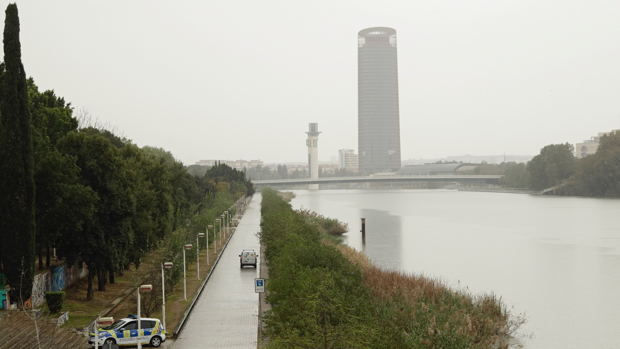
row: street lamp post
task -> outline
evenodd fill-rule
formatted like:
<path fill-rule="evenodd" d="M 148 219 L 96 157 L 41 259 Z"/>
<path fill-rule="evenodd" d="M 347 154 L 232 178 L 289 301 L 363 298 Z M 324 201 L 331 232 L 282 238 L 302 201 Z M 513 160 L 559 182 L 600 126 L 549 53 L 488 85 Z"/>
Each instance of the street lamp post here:
<path fill-rule="evenodd" d="M 162 263 L 162 316 L 163 320 L 164 334 L 166 330 L 166 325 L 165 306 L 165 286 L 164 269 L 169 269 L 173 267 L 173 263 L 171 262 L 164 262 L 166 263 Z"/>
<path fill-rule="evenodd" d="M 151 291 L 153 287 L 151 287 L 153 286 L 149 284 L 147 285 L 141 285 L 138 289 L 137 306 L 138 304 L 138 320 L 137 318 L 138 324 L 138 344 L 137 348 L 140 349 L 142 348 L 142 342 L 141 338 L 145 336 L 144 335 L 143 333 L 141 334 L 141 322 L 140 301 L 140 291 Z"/>
<path fill-rule="evenodd" d="M 234 213 L 233 208 L 234 210 L 234 206 L 231 206 L 230 210 L 229 208 L 229 225 L 232 231 L 232 219 L 234 218 L 234 214 L 232 213 Z"/>
<path fill-rule="evenodd" d="M 214 230 L 214 245 L 216 248 L 217 244 L 217 236 Z M 215 219 L 216 226 L 218 224 L 220 224 L 220 219 L 218 218 L 219 219 Z M 221 225 L 220 227 L 220 232 L 221 230 Z M 217 253 L 216 250 L 215 253 Z"/>
<path fill-rule="evenodd" d="M 234 212 L 234 204 L 229 210 L 229 223 L 232 229 L 232 219 L 233 219 L 235 215 L 234 214 L 235 210 Z"/>
<path fill-rule="evenodd" d="M 185 250 L 188 250 L 192 248 L 193 247 L 192 244 L 186 244 L 188 245 L 184 245 L 183 254 L 183 261 L 184 279 L 184 299 L 187 300 L 186 291 L 186 271 L 185 254 Z"/>
<path fill-rule="evenodd" d="M 199 238 L 203 237 L 206 235 L 203 233 L 199 233 L 197 236 L 197 279 L 200 280 L 199 269 Z M 208 244 L 207 246 L 207 251 L 208 249 Z"/>
<path fill-rule="evenodd" d="M 223 225 L 224 221 L 224 216 L 225 218 L 224 214 L 220 215 L 221 218 L 220 223 L 220 247 L 222 244 L 222 228 L 224 224 Z"/>
<path fill-rule="evenodd" d="M 209 237 L 208 233 L 209 229 L 213 229 L 213 227 L 212 225 L 208 225 L 207 228 L 207 232 L 206 236 L 207 242 L 207 265 L 209 265 Z"/>
<path fill-rule="evenodd" d="M 98 349 L 99 335 L 98 327 L 106 325 L 110 325 L 114 323 L 114 321 L 113 317 L 98 317 L 95 323 L 95 340 L 94 338 L 95 345 L 95 349 Z"/>
<path fill-rule="evenodd" d="M 224 211 L 224 236 L 225 238 L 228 232 L 228 211 Z"/>

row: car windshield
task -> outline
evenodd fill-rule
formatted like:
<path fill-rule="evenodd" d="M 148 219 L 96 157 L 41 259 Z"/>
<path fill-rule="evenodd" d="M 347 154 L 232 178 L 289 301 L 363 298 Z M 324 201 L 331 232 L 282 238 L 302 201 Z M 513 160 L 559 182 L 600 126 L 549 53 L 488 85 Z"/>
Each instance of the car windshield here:
<path fill-rule="evenodd" d="M 116 329 L 122 326 L 126 321 L 122 320 L 117 320 L 112 324 L 108 326 L 104 327 L 103 327 L 100 329 L 107 330 L 111 330 Z"/>

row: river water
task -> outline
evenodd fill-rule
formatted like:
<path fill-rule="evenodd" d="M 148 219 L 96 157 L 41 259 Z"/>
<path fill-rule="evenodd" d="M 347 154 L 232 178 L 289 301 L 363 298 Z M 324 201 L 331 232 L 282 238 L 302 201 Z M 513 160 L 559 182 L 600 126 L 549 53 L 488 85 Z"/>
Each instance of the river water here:
<path fill-rule="evenodd" d="M 348 223 L 350 232 L 345 235 L 345 243 L 366 253 L 378 266 L 440 278 L 455 288 L 467 288 L 473 292 L 496 293 L 517 314 L 525 314 L 528 322 L 518 332 L 518 340 L 527 349 L 570 348 L 620 348 L 620 200 L 606 199 L 539 196 L 520 194 L 462 192 L 451 190 L 327 190 L 313 191 L 295 190 L 296 197 L 291 203 L 294 209 L 302 207 Z M 362 242 L 360 230 L 362 217 L 366 219 L 366 240 Z"/>

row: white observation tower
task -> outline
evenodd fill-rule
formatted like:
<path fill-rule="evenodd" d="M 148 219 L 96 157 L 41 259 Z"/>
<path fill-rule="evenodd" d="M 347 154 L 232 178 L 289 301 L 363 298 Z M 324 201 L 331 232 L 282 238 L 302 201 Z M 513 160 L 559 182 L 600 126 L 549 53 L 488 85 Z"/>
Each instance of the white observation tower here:
<path fill-rule="evenodd" d="M 308 149 L 308 169 L 311 179 L 319 179 L 318 153 L 318 137 L 321 132 L 318 129 L 318 123 L 309 123 L 309 131 L 305 133 L 308 135 L 306 142 Z M 310 184 L 309 187 L 310 190 L 318 190 L 320 185 L 316 184 Z"/>

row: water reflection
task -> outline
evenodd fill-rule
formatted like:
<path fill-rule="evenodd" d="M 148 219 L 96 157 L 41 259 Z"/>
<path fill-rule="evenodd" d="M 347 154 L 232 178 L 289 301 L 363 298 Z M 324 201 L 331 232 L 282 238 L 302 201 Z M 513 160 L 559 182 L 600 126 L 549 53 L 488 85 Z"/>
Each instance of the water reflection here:
<path fill-rule="evenodd" d="M 401 217 L 389 214 L 388 212 L 369 209 L 360 209 L 359 213 L 360 217 L 365 218 L 366 226 L 366 235 L 365 244 L 363 241 L 363 251 L 369 256 L 382 256 L 381 261 L 382 267 L 390 269 L 398 270 L 401 265 L 402 241 L 401 237 L 402 233 L 402 226 Z M 347 238 L 351 239 L 352 231 Z M 362 234 L 358 232 L 354 235 Z"/>

